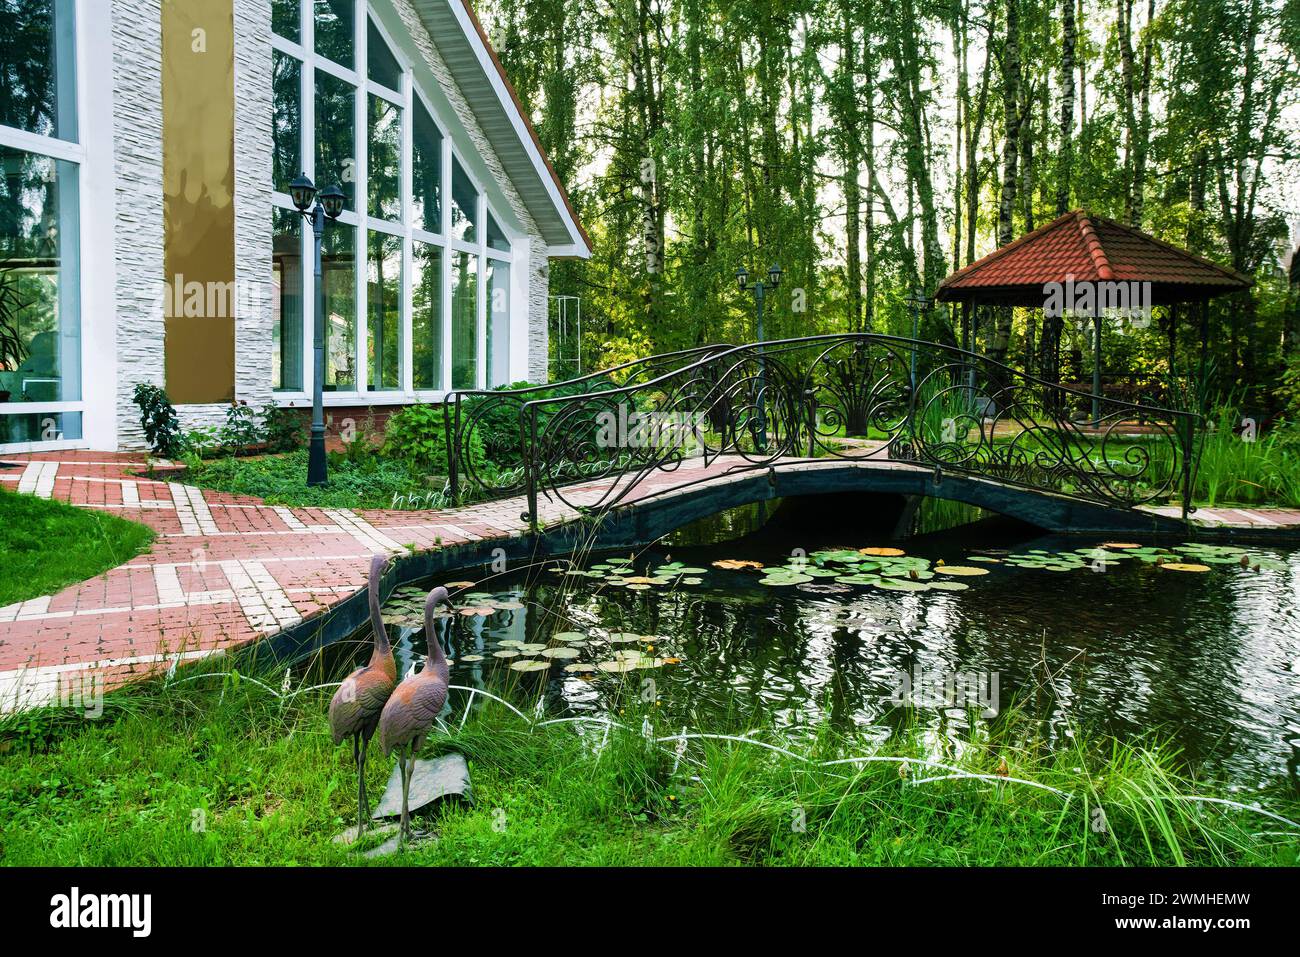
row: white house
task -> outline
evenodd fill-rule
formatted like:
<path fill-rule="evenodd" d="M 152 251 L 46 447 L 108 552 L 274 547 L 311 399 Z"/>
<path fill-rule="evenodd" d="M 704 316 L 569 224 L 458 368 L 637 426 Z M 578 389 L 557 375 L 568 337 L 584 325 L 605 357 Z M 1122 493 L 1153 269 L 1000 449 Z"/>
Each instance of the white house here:
<path fill-rule="evenodd" d="M 311 330 L 315 291 L 310 227 L 292 206 L 287 182 L 303 171 L 321 188 L 338 183 L 348 197 L 343 215 L 325 227 L 322 278 L 325 294 L 327 411 L 440 400 L 447 390 L 545 379 L 549 259 L 590 255 L 589 242 L 467 0 L 0 0 L 0 28 L 30 39 L 0 49 L 0 346 L 0 450 L 139 448 L 144 443 L 131 393 L 141 381 L 165 386 L 186 427 L 222 421 L 228 403 L 309 405 L 312 387 Z"/>

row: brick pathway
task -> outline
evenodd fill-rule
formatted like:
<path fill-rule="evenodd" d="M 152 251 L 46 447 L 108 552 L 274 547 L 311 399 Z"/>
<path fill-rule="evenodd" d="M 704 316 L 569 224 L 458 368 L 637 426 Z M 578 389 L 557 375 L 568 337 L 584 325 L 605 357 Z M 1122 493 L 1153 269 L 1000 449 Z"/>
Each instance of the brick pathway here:
<path fill-rule="evenodd" d="M 147 478 L 141 454 L 64 451 L 0 456 L 0 481 L 21 492 L 107 510 L 150 525 L 158 534 L 149 553 L 61 592 L 0 608 L 0 711 L 55 700 L 68 677 L 90 668 L 106 686 L 235 646 L 294 625 L 365 587 L 370 555 L 497 539 L 524 533 L 524 501 L 520 497 L 444 511 L 363 510 L 269 506 L 254 498 L 201 490 L 159 474 Z M 719 483 L 744 479 L 745 475 L 723 476 L 735 461 L 729 457 L 702 468 L 696 459 L 676 471 L 651 473 L 626 499 L 630 502 L 710 477 Z M 1300 526 L 1300 511 L 1207 509 L 1196 513 L 1197 522 L 1251 528 Z M 540 517 L 549 528 L 577 516 L 575 509 L 542 499 Z M 600 480 L 565 493 L 574 504 L 595 503 L 611 484 Z M 807 463 L 786 466 L 793 469 L 818 468 Z"/>
<path fill-rule="evenodd" d="M 84 507 L 105 509 L 151 526 L 158 533 L 149 553 L 57 594 L 0 607 L 0 711 L 57 700 L 61 686 L 72 686 L 66 676 L 92 668 L 105 687 L 288 628 L 365 587 L 370 555 L 497 539 L 524 533 L 524 500 L 515 498 L 445 511 L 364 510 L 267 506 L 258 499 L 200 489 L 169 479 L 165 472 L 148 479 L 142 454 L 63 451 L 46 453 L 0 455 L 0 481 L 15 490 Z M 681 483 L 681 472 L 653 474 L 632 497 L 642 497 Z M 577 516 L 575 510 L 543 501 L 540 517 L 550 526 Z M 582 487 L 571 499 L 594 501 L 609 484 L 601 482 Z M 726 462 L 692 473 L 695 478 L 726 470 Z"/>

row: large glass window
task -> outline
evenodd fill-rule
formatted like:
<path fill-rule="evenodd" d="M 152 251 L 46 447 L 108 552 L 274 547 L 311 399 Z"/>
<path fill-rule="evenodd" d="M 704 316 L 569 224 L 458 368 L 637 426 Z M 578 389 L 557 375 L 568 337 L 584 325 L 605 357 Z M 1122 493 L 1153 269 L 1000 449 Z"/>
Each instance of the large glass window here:
<path fill-rule="evenodd" d="M 0 402 L 73 402 L 80 399 L 80 347 L 78 251 L 78 178 L 75 164 L 12 148 L 0 146 L 0 323 L 4 329 L 0 341 Z"/>
<path fill-rule="evenodd" d="M 402 70 L 396 58 L 389 48 L 373 21 L 368 21 L 367 51 L 368 65 L 367 75 L 369 79 L 392 90 L 399 90 L 401 83 Z"/>
<path fill-rule="evenodd" d="M 272 0 L 272 28 L 274 33 L 296 42 L 300 41 L 300 0 Z"/>
<path fill-rule="evenodd" d="M 488 387 L 493 388 L 510 383 L 509 357 L 510 341 L 509 289 L 510 281 L 510 264 L 490 258 L 487 264 L 487 315 L 486 348 L 488 359 Z"/>
<path fill-rule="evenodd" d="M 316 145 L 316 181 L 321 188 L 335 184 L 340 185 L 347 197 L 346 208 L 353 209 L 357 166 L 354 139 L 355 90 L 349 83 L 328 73 L 317 71 L 315 75 L 316 97 L 315 135 Z"/>
<path fill-rule="evenodd" d="M 413 200 L 412 217 L 416 227 L 431 233 L 441 233 L 440 201 L 442 166 L 442 135 L 420 100 L 416 98 L 413 105 Z"/>
<path fill-rule="evenodd" d="M 273 209 L 273 271 L 272 310 L 273 356 L 272 383 L 275 390 L 298 391 L 305 385 L 302 373 L 304 355 L 303 332 L 302 218 L 296 211 Z"/>
<path fill-rule="evenodd" d="M 315 46 L 317 54 L 350 69 L 354 66 L 354 40 L 356 0 L 314 0 L 314 20 Z"/>
<path fill-rule="evenodd" d="M 400 175 L 400 111 L 396 104 L 374 94 L 369 94 L 369 159 L 368 176 L 370 200 L 370 215 L 392 221 L 401 220 Z"/>
<path fill-rule="evenodd" d="M 455 252 L 452 259 L 452 288 L 451 311 L 452 353 L 452 387 L 458 389 L 472 389 L 478 387 L 477 378 L 477 256 L 464 252 Z"/>
<path fill-rule="evenodd" d="M 452 164 L 452 203 L 451 234 L 453 238 L 472 243 L 476 241 L 477 209 L 477 191 L 458 160 L 453 157 Z"/>
<path fill-rule="evenodd" d="M 303 171 L 321 188 L 338 183 L 348 197 L 342 219 L 325 225 L 322 261 L 325 314 L 326 390 L 349 394 L 337 401 L 363 400 L 367 393 L 420 393 L 509 382 L 511 246 L 502 218 L 485 201 L 456 142 L 437 113 L 437 102 L 403 64 L 402 33 L 388 33 L 363 0 L 272 0 L 274 185 L 274 388 L 287 393 L 311 390 L 310 342 L 314 301 L 309 228 L 294 212 L 286 189 L 291 179 Z M 354 42 L 364 28 L 365 44 Z"/>
<path fill-rule="evenodd" d="M 434 244 L 415 241 L 412 250 L 412 327 L 413 385 L 415 389 L 440 389 L 442 385 L 442 249 Z"/>
<path fill-rule="evenodd" d="M 356 388 L 356 324 L 357 320 L 355 227 L 339 222 L 332 222 L 325 228 L 322 246 L 322 279 L 325 295 L 325 354 L 326 364 L 324 390 L 351 390 Z"/>
<path fill-rule="evenodd" d="M 272 78 L 273 100 L 273 188 L 287 193 L 289 183 L 302 171 L 301 134 L 301 63 L 279 50 L 273 52 L 273 74 Z"/>
<path fill-rule="evenodd" d="M 401 258 L 402 242 L 400 237 L 376 231 L 370 233 L 367 303 L 368 315 L 367 365 L 370 390 L 398 390 L 401 386 L 400 371 L 401 341 Z"/>
<path fill-rule="evenodd" d="M 39 135 L 76 141 L 76 129 L 74 0 L 0 0 L 0 125 Z"/>

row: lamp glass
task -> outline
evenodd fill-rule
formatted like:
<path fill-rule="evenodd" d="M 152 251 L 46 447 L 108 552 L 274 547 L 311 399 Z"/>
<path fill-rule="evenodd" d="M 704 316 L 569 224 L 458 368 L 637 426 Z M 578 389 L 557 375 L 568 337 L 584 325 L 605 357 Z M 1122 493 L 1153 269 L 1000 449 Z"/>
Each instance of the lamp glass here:
<path fill-rule="evenodd" d="M 346 200 L 346 196 L 337 184 L 332 184 L 324 189 L 321 194 L 321 202 L 327 216 L 331 219 L 337 219 L 343 210 Z"/>
<path fill-rule="evenodd" d="M 310 178 L 303 173 L 289 183 L 289 193 L 294 204 L 298 210 L 304 212 L 311 206 L 317 191 Z"/>
<path fill-rule="evenodd" d="M 782 274 L 782 271 L 778 264 L 773 264 L 769 270 L 769 277 L 771 285 L 774 288 L 778 286 L 780 282 Z"/>
<path fill-rule="evenodd" d="M 735 275 L 740 289 L 745 289 L 747 285 L 748 273 L 746 269 L 742 266 L 737 270 Z"/>

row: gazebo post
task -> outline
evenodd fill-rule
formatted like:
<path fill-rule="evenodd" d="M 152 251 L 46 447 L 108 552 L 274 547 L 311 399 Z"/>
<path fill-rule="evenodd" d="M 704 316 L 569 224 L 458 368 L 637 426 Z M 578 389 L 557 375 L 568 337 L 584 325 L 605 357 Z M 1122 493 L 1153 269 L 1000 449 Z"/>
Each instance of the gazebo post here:
<path fill-rule="evenodd" d="M 1208 307 L 1209 297 L 1204 295 L 1200 301 L 1200 326 L 1201 346 L 1200 365 L 1198 377 L 1198 390 L 1204 390 L 1207 367 L 1209 330 Z M 1198 395 L 1198 400 L 1203 396 Z"/>
<path fill-rule="evenodd" d="M 1101 331 L 1102 317 L 1099 305 L 1094 298 L 1094 357 L 1092 415 L 1094 429 L 1099 428 L 1100 420 L 1101 374 L 1100 368 L 1101 358 Z"/>

